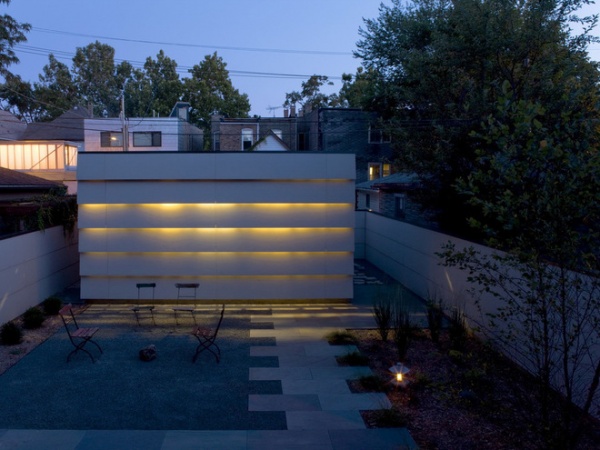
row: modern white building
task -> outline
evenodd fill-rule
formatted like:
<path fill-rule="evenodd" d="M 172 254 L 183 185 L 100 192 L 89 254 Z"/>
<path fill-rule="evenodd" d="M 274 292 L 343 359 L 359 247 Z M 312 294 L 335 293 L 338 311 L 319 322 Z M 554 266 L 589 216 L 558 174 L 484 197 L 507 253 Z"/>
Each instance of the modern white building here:
<path fill-rule="evenodd" d="M 154 298 L 158 300 L 176 300 L 177 294 L 176 283 L 199 283 L 198 299 L 208 301 L 278 301 L 346 301 L 353 297 L 355 155 L 287 152 L 215 153 L 156 152 L 86 152 L 80 153 L 78 166 L 81 297 L 86 300 L 136 300 L 138 283 L 156 283 Z"/>

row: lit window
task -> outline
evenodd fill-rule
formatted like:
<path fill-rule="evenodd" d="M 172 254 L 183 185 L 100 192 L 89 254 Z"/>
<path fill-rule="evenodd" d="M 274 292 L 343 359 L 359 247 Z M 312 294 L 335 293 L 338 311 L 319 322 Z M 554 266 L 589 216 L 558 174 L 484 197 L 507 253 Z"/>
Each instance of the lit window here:
<path fill-rule="evenodd" d="M 133 147 L 158 147 L 162 146 L 162 137 L 161 132 L 133 132 Z"/>
<path fill-rule="evenodd" d="M 101 132 L 101 147 L 123 147 L 123 134 L 120 132 Z"/>
<path fill-rule="evenodd" d="M 242 149 L 243 151 L 248 150 L 252 147 L 253 141 L 253 133 L 252 129 L 244 128 L 246 129 L 242 129 Z"/>
<path fill-rule="evenodd" d="M 368 166 L 368 179 L 369 181 L 380 178 L 382 175 L 381 176 L 382 168 L 382 164 L 380 163 L 369 163 Z"/>

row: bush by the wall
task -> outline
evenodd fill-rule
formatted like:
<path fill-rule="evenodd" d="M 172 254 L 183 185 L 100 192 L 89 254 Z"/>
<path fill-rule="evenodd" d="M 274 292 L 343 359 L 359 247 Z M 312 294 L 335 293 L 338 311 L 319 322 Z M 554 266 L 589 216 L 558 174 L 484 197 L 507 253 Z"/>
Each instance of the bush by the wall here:
<path fill-rule="evenodd" d="M 59 311 L 62 307 L 63 303 L 61 299 L 55 296 L 51 296 L 46 298 L 42 304 L 43 310 L 46 315 L 57 315 Z"/>
<path fill-rule="evenodd" d="M 0 330 L 0 342 L 5 345 L 16 345 L 20 343 L 22 338 L 22 332 L 16 323 L 12 322 L 6 322 Z"/>
<path fill-rule="evenodd" d="M 45 319 L 45 316 L 41 309 L 37 307 L 32 307 L 27 309 L 23 315 L 23 326 L 28 329 L 33 329 L 41 327 Z"/>

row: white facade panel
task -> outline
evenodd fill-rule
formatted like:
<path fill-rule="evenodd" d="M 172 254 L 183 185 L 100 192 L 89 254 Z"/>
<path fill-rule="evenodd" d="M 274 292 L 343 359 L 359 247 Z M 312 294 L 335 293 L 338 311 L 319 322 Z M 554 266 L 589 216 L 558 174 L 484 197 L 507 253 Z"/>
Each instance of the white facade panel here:
<path fill-rule="evenodd" d="M 227 204 L 238 203 L 311 203 L 316 202 L 337 203 L 346 202 L 349 194 L 354 195 L 354 186 L 352 182 L 320 180 L 300 183 L 286 180 L 256 181 L 196 181 L 139 181 L 134 183 L 127 181 L 115 181 L 102 183 L 79 181 L 78 193 L 85 196 L 87 203 L 108 204 L 128 204 L 223 203 Z"/>
<path fill-rule="evenodd" d="M 352 298 L 354 258 L 354 155 L 303 154 L 287 153 L 145 153 L 141 154 L 107 153 L 83 153 L 79 162 L 79 211 L 82 299 L 120 300 L 136 299 L 138 294 L 135 283 L 157 283 L 156 300 L 173 300 L 176 296 L 175 282 L 197 282 L 202 284 L 198 296 L 202 300 L 341 300 Z"/>
<path fill-rule="evenodd" d="M 134 153 L 119 152 L 114 154 L 108 167 L 104 153 L 87 153 L 85 167 L 78 167 L 78 180 L 87 180 L 225 180 L 229 181 L 240 180 L 355 180 L 355 166 L 354 155 L 347 154 L 272 152 L 193 153 L 184 153 L 176 159 L 170 158 L 168 152 L 157 152 L 145 154 L 143 160 Z"/>
<path fill-rule="evenodd" d="M 191 229 L 187 228 L 167 228 L 159 229 L 143 228 L 113 229 L 101 228 L 81 230 L 80 236 L 84 236 L 79 249 L 83 252 L 212 252 L 220 250 L 226 252 L 244 252 L 263 251 L 288 252 L 347 251 L 348 238 L 352 236 L 352 230 L 348 228 L 212 228 Z"/>
<path fill-rule="evenodd" d="M 348 225 L 354 223 L 354 207 L 350 204 L 323 204 L 237 204 L 233 203 L 223 204 L 204 204 L 124 205 L 79 205 L 79 223 L 81 228 L 164 228 L 168 229 L 189 228 L 305 228 L 354 228 Z"/>

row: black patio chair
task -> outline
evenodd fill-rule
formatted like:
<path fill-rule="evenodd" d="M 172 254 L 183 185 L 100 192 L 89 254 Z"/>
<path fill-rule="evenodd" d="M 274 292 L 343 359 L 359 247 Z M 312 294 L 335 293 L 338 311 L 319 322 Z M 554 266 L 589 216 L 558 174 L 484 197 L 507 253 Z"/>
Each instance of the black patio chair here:
<path fill-rule="evenodd" d="M 80 328 L 76 320 L 70 303 L 62 308 L 59 312 L 64 325 L 70 340 L 75 349 L 70 352 L 67 358 L 67 362 L 69 362 L 72 355 L 80 350 L 83 351 L 89 355 L 93 362 L 95 362 L 93 355 L 86 349 L 83 347 L 89 342 L 93 344 L 103 353 L 101 348 L 92 338 L 99 329 L 98 327 L 90 328 Z M 69 325 L 69 316 L 70 314 L 70 319 L 74 327 Z"/>
<path fill-rule="evenodd" d="M 218 322 L 214 328 L 197 326 L 192 330 L 192 335 L 194 335 L 198 341 L 198 344 L 192 361 L 195 363 L 200 353 L 207 350 L 215 356 L 217 364 L 220 362 L 220 349 L 216 342 L 217 336 L 222 323 L 225 309 L 225 305 L 223 303 L 219 316 Z"/>
<path fill-rule="evenodd" d="M 138 325 L 140 325 L 139 314 L 142 311 L 146 311 L 150 312 L 153 324 L 156 325 L 153 313 L 154 305 L 140 305 L 140 294 L 143 289 L 150 289 L 152 293 L 152 300 L 154 300 L 154 294 L 156 286 L 156 283 L 138 283 L 136 285 L 138 294 L 137 295 L 137 304 L 130 310 L 134 312 Z"/>

